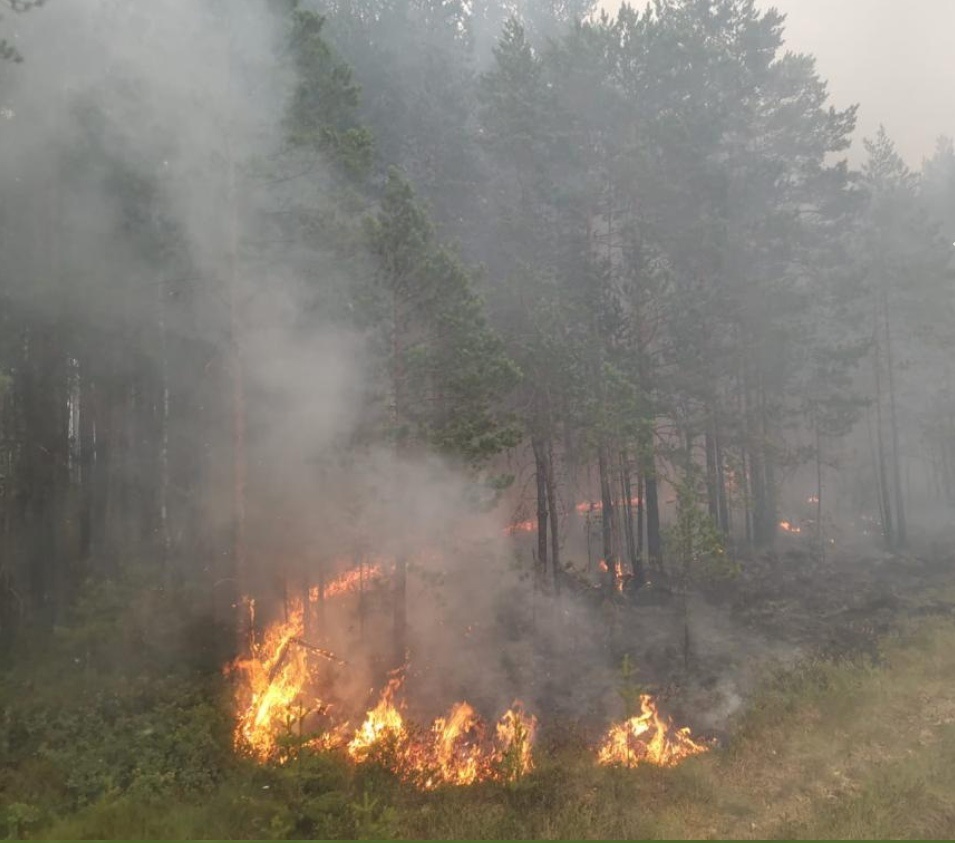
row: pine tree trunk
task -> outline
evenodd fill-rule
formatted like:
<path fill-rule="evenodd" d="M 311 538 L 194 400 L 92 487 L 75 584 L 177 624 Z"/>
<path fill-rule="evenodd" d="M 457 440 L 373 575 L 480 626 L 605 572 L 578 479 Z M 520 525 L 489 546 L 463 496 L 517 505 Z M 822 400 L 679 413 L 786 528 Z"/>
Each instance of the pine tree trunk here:
<path fill-rule="evenodd" d="M 245 387 L 242 351 L 242 322 L 239 303 L 238 250 L 238 199 L 236 179 L 236 164 L 230 148 L 229 153 L 229 210 L 228 273 L 230 320 L 230 334 L 229 351 L 232 388 L 232 415 L 233 551 L 234 580 L 237 591 L 236 597 L 248 588 L 246 530 L 246 497 L 247 475 Z M 240 629 L 240 641 L 246 641 L 252 630 Z"/>
<path fill-rule="evenodd" d="M 713 524 L 720 524 L 720 512 L 718 490 L 716 443 L 713 431 L 714 424 L 709 420 L 704 437 L 704 443 L 706 462 L 706 485 L 708 512 Z"/>
<path fill-rule="evenodd" d="M 601 511 L 603 560 L 606 567 L 606 581 L 608 589 L 612 591 L 615 585 L 618 562 L 617 549 L 615 545 L 615 539 L 614 506 L 612 497 L 606 446 L 602 442 L 598 447 L 598 468 L 602 507 Z"/>
<path fill-rule="evenodd" d="M 646 493 L 647 552 L 649 569 L 662 572 L 662 544 L 656 471 L 650 456 L 644 478 Z"/>
<path fill-rule="evenodd" d="M 904 547 L 907 542 L 907 536 L 903 487 L 901 477 L 900 441 L 897 414 L 897 408 L 889 313 L 887 294 L 883 286 L 883 306 L 884 330 L 891 439 L 892 443 L 892 474 L 895 504 L 896 547 Z"/>
<path fill-rule="evenodd" d="M 730 536 L 731 530 L 730 514 L 728 505 L 725 474 L 724 470 L 722 440 L 718 426 L 714 433 L 717 476 L 717 495 L 719 515 L 719 526 L 721 533 L 725 536 Z"/>
<path fill-rule="evenodd" d="M 637 511 L 636 540 L 637 556 L 643 569 L 644 538 L 645 528 L 645 499 L 646 493 L 644 485 L 644 476 L 642 471 L 638 471 L 637 480 Z"/>
<path fill-rule="evenodd" d="M 403 325 L 400 294 L 396 286 L 392 295 L 392 353 L 394 408 L 394 416 L 396 467 L 400 477 L 403 459 L 407 446 L 407 432 L 403 428 L 406 418 L 404 391 L 405 372 L 404 368 Z M 396 557 L 393 596 L 393 661 L 395 670 L 401 668 L 408 662 L 407 602 L 407 560 L 403 548 Z M 399 494 L 397 483 L 394 493 Z"/>
<path fill-rule="evenodd" d="M 95 392 L 89 373 L 81 373 L 79 405 L 79 447 L 78 474 L 79 499 L 78 504 L 78 559 L 84 563 L 89 563 L 92 551 L 92 516 L 94 484 L 93 472 L 94 462 L 93 409 Z"/>
<path fill-rule="evenodd" d="M 822 471 L 822 449 L 821 438 L 815 408 L 813 414 L 813 425 L 815 444 L 816 499 L 816 539 L 819 549 L 820 558 L 824 560 L 826 551 L 825 544 L 825 538 L 822 521 L 822 500 L 823 496 Z"/>
<path fill-rule="evenodd" d="M 546 458 L 545 475 L 547 490 L 547 497 L 551 536 L 551 552 L 550 557 L 554 590 L 555 594 L 560 594 L 560 558 L 559 521 L 554 461 L 553 437 L 548 437 L 546 449 Z"/>
<path fill-rule="evenodd" d="M 758 412 L 757 418 L 759 439 L 751 456 L 754 484 L 754 512 L 755 530 L 754 534 L 757 547 L 771 549 L 775 542 L 777 521 L 776 512 L 775 468 L 774 459 L 769 444 L 769 427 L 764 395 L 760 387 L 757 404 Z"/>
<path fill-rule="evenodd" d="M 537 494 L 537 553 L 535 579 L 538 587 L 542 588 L 544 583 L 548 566 L 548 507 L 546 459 L 543 441 L 538 437 L 532 437 L 532 448 L 534 453 Z"/>
<path fill-rule="evenodd" d="M 158 502 L 160 553 L 161 564 L 164 570 L 168 568 L 171 552 L 171 537 L 169 523 L 169 496 L 170 474 L 169 448 L 170 394 L 166 302 L 166 290 L 165 281 L 161 277 L 158 287 L 159 299 L 158 308 L 159 314 L 160 364 L 159 429 L 159 479 Z"/>
<path fill-rule="evenodd" d="M 624 528 L 629 561 L 636 585 L 641 586 L 645 581 L 645 573 L 634 529 L 633 504 L 633 492 L 629 457 L 625 449 L 621 453 L 621 471 L 623 506 Z M 640 504 L 638 500 L 638 508 Z"/>
<path fill-rule="evenodd" d="M 880 496 L 880 505 L 882 512 L 883 534 L 886 546 L 890 550 L 895 548 L 895 533 L 893 527 L 893 518 L 886 460 L 886 452 L 883 433 L 881 370 L 880 350 L 877 342 L 875 348 L 874 365 L 876 398 L 875 402 L 876 414 L 876 450 L 878 481 Z"/>

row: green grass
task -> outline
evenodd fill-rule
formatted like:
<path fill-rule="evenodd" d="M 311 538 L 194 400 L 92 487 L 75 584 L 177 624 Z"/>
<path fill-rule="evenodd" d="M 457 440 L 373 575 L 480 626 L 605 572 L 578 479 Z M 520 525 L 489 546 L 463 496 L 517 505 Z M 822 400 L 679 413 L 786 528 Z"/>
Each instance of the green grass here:
<path fill-rule="evenodd" d="M 538 754 L 536 770 L 520 782 L 422 793 L 406 788 L 382 769 L 352 766 L 333 755 L 309 755 L 284 767 L 264 767 L 234 756 L 229 741 L 228 692 L 210 657 L 208 664 L 170 662 L 160 653 L 177 634 L 173 628 L 158 636 L 155 653 L 127 627 L 119 637 L 116 627 L 145 616 L 142 606 L 126 606 L 98 631 L 76 629 L 42 645 L 42 657 L 20 658 L 5 675 L 0 698 L 0 834 L 47 839 L 132 838 L 434 838 L 646 839 L 663 838 L 950 838 L 955 835 L 955 622 L 935 619 L 915 622 L 883 643 L 881 665 L 816 661 L 769 677 L 737 725 L 728 747 L 690 760 L 675 769 L 601 769 L 581 745 Z M 122 668 L 130 636 L 141 647 L 138 676 Z M 156 617 L 165 617 L 161 600 L 153 607 Z"/>

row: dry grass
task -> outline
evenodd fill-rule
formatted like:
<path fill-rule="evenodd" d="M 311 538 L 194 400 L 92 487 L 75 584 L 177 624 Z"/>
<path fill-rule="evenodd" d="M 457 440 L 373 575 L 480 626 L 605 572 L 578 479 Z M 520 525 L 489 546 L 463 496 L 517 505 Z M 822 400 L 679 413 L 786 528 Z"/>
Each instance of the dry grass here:
<path fill-rule="evenodd" d="M 591 839 L 890 838 L 955 837 L 955 623 L 930 620 L 908 630 L 883 645 L 884 663 L 879 667 L 817 662 L 771 679 L 741 723 L 731 747 L 686 762 L 676 769 L 598 770 L 580 756 L 546 759 L 536 775 L 512 792 L 495 790 L 452 793 L 412 801 L 399 812 L 401 836 L 441 838 L 587 838 Z"/>
<path fill-rule="evenodd" d="M 600 769 L 589 753 L 579 748 L 540 758 L 537 771 L 512 787 L 489 785 L 421 794 L 388 780 L 319 765 L 312 779 L 319 794 L 303 801 L 301 783 L 284 772 L 242 768 L 225 776 L 205 799 L 155 800 L 126 794 L 30 828 L 35 835 L 57 838 L 297 837 L 342 836 L 460 839 L 950 838 L 955 837 L 955 621 L 919 620 L 883 643 L 881 666 L 814 662 L 770 678 L 738 726 L 728 747 L 690 760 L 675 769 Z M 380 807 L 368 814 L 359 803 L 367 798 Z"/>

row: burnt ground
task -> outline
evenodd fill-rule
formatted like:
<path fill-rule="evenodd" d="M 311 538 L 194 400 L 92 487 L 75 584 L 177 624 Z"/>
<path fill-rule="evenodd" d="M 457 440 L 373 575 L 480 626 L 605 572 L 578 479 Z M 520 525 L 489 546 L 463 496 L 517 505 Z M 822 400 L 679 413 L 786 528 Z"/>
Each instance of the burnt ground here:
<path fill-rule="evenodd" d="M 955 558 L 950 545 L 916 547 L 906 554 L 890 554 L 868 545 L 832 549 L 824 559 L 816 558 L 805 543 L 795 540 L 781 543 L 776 552 L 741 561 L 741 572 L 731 580 L 698 586 L 688 600 L 690 652 L 684 653 L 684 624 L 681 598 L 664 584 L 654 583 L 614 603 L 596 606 L 592 596 L 577 595 L 574 600 L 590 603 L 590 612 L 601 615 L 606 632 L 603 668 L 580 669 L 572 686 L 546 687 L 536 701 L 548 721 L 565 734 L 592 734 L 622 713 L 620 669 L 623 655 L 628 653 L 635 669 L 635 682 L 658 697 L 663 708 L 680 724 L 690 725 L 695 732 L 726 740 L 752 692 L 774 671 L 813 658 L 879 661 L 880 641 L 911 617 L 955 614 Z"/>

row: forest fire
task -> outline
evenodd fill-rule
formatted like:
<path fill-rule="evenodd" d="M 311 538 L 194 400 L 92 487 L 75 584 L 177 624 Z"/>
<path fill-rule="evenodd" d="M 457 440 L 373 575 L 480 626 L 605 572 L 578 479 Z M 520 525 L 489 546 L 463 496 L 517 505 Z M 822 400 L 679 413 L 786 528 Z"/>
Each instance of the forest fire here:
<path fill-rule="evenodd" d="M 311 710 L 323 709 L 321 700 L 307 692 L 313 680 L 313 663 L 309 650 L 298 644 L 303 631 L 303 614 L 300 606 L 292 611 L 287 621 L 274 623 L 267 630 L 261 642 L 253 642 L 251 656 L 247 659 L 240 659 L 231 665 L 231 670 L 241 677 L 238 688 L 240 696 L 240 713 L 235 732 L 236 743 L 249 748 L 258 759 L 264 760 L 271 756 L 277 745 L 276 740 L 286 726 L 288 713 L 296 703 Z"/>
<path fill-rule="evenodd" d="M 614 587 L 617 592 L 623 593 L 628 576 L 625 572 L 622 562 L 618 561 L 614 563 Z M 610 570 L 605 560 L 600 559 L 598 566 L 601 573 L 606 573 Z"/>
<path fill-rule="evenodd" d="M 603 507 L 602 501 L 585 501 L 577 504 L 575 508 L 578 513 L 583 514 L 590 512 L 598 512 L 602 511 Z M 632 497 L 629 504 L 634 507 L 638 507 L 641 502 L 639 497 Z M 627 501 L 623 500 L 615 500 L 615 505 L 621 505 Z"/>
<path fill-rule="evenodd" d="M 505 528 L 505 534 L 512 535 L 521 532 L 532 532 L 537 529 L 537 521 L 532 519 L 514 523 Z"/>
<path fill-rule="evenodd" d="M 343 751 L 356 764 L 374 759 L 390 767 L 397 776 L 425 790 L 445 785 L 467 785 L 483 780 L 514 780 L 532 769 L 531 747 L 536 729 L 536 719 L 525 712 L 519 702 L 504 714 L 489 736 L 484 723 L 468 702 L 455 703 L 445 717 L 437 718 L 428 730 L 420 730 L 407 722 L 399 696 L 403 680 L 396 676 L 387 683 L 375 705 L 368 711 L 361 725 L 353 729 L 347 721 L 332 725 L 321 734 L 303 741 L 314 749 Z M 309 714 L 328 714 L 330 709 L 319 690 L 322 680 L 318 670 L 319 660 L 342 662 L 337 656 L 304 640 L 305 626 L 301 602 L 292 606 L 286 619 L 272 623 L 259 641 L 253 643 L 250 658 L 236 660 L 229 668 L 236 681 L 237 721 L 234 734 L 236 747 L 251 752 L 259 761 L 281 760 L 282 739 L 297 725 L 299 729 Z M 348 572 L 327 585 L 323 592 L 325 597 L 355 593 L 363 577 L 357 570 Z M 310 600 L 317 600 L 317 593 L 310 593 Z M 250 613 L 255 605 L 249 600 Z"/>
<path fill-rule="evenodd" d="M 285 618 L 273 622 L 259 640 L 253 640 L 251 656 L 235 661 L 229 668 L 236 680 L 237 718 L 234 735 L 236 747 L 263 762 L 283 760 L 283 740 L 297 729 L 304 747 L 341 752 L 357 765 L 373 761 L 386 767 L 402 780 L 426 791 L 444 786 L 461 786 L 483 781 L 511 781 L 533 770 L 532 747 L 538 722 L 517 702 L 499 719 L 492 731 L 468 702 L 459 702 L 425 729 L 408 722 L 402 697 L 403 676 L 393 674 L 357 728 L 343 718 L 334 723 L 328 689 L 322 692 L 324 677 L 318 666 L 323 662 L 347 663 L 342 658 L 306 641 L 302 602 L 292 604 Z M 688 728 L 676 729 L 658 711 L 650 695 L 640 695 L 640 714 L 610 728 L 597 751 L 598 764 L 632 766 L 642 763 L 670 766 L 709 749 L 707 744 L 692 739 Z M 325 586 L 325 598 L 357 593 L 365 579 L 383 577 L 383 567 L 375 565 L 363 572 L 351 569 Z M 303 731 L 306 718 L 317 714 L 325 717 L 321 732 L 311 736 Z M 618 566 L 616 580 L 622 587 L 623 569 Z M 313 589 L 309 600 L 318 599 Z M 255 603 L 248 601 L 251 614 Z"/>
<path fill-rule="evenodd" d="M 799 534 L 802 532 L 801 527 L 790 522 L 785 520 L 779 522 L 779 527 L 785 532 L 792 534 Z"/>
<path fill-rule="evenodd" d="M 709 751 L 706 743 L 694 741 L 688 728 L 674 729 L 671 723 L 659 713 L 651 696 L 644 694 L 640 696 L 641 713 L 621 723 L 615 724 L 609 729 L 598 751 L 598 763 L 602 765 L 631 767 L 643 763 L 666 767 L 674 766 L 686 758 Z"/>
<path fill-rule="evenodd" d="M 380 580 L 386 575 L 383 565 L 375 563 L 367 565 L 363 565 L 346 571 L 328 583 L 321 589 L 317 586 L 310 589 L 309 596 L 310 601 L 317 603 L 320 593 L 325 600 L 341 595 L 362 590 L 365 586 L 374 581 Z"/>
<path fill-rule="evenodd" d="M 423 789 L 432 789 L 444 785 L 461 786 L 487 780 L 512 780 L 521 777 L 532 769 L 531 747 L 536 729 L 536 718 L 525 713 L 518 702 L 502 716 L 491 739 L 486 736 L 484 723 L 467 702 L 455 703 L 446 717 L 438 717 L 427 732 L 419 732 L 407 725 L 396 699 L 402 682 L 393 678 L 383 691 L 377 704 L 367 713 L 366 718 L 347 745 L 348 755 L 359 764 L 376 755 L 401 778 Z"/>

